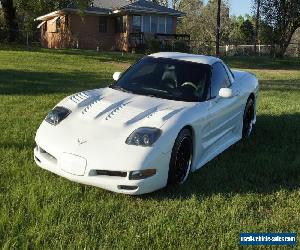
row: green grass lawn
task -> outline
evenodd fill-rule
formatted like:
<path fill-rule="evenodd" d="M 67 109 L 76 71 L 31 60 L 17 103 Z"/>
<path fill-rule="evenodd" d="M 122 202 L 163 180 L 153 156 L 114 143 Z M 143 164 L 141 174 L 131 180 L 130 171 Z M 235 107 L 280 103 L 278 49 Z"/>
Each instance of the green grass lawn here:
<path fill-rule="evenodd" d="M 297 232 L 300 238 L 300 59 L 287 59 L 277 60 L 265 58 L 224 58 L 233 67 L 248 70 L 258 75 L 261 85 L 256 135 L 252 141 L 235 145 L 192 175 L 184 186 L 171 190 L 165 190 L 139 197 L 126 196 L 71 182 L 38 168 L 33 161 L 34 136 L 39 125 L 51 108 L 65 96 L 83 90 L 103 87 L 112 82 L 111 77 L 114 71 L 124 70 L 140 56 L 117 54 L 75 51 L 24 50 L 9 48 L 0 49 L 0 247 L 7 249 L 61 249 L 115 249 L 239 249 L 239 232 Z"/>

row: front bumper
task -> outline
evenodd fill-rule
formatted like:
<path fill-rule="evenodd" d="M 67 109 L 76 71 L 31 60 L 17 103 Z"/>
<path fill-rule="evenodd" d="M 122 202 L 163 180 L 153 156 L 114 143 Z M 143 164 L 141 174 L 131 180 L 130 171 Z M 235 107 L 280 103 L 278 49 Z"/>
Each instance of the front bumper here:
<path fill-rule="evenodd" d="M 45 148 L 41 149 L 38 145 L 34 150 L 34 158 L 37 165 L 42 168 L 65 178 L 72 181 L 105 189 L 115 192 L 132 195 L 138 195 L 152 192 L 162 188 L 167 185 L 168 172 L 169 168 L 170 154 L 157 153 L 153 156 L 151 161 L 143 161 L 132 159 L 132 169 L 118 169 L 122 173 L 126 172 L 127 176 L 117 176 L 99 175 L 95 174 L 97 170 L 104 170 L 109 171 L 109 169 L 102 168 L 100 163 L 95 169 L 95 166 L 90 166 L 88 159 L 74 154 L 68 154 L 64 153 L 60 154 L 57 153 L 53 154 L 49 153 Z M 141 169 L 156 169 L 156 173 L 154 176 L 140 180 L 129 180 L 129 171 L 143 170 Z M 119 159 L 119 163 L 118 166 L 122 166 L 122 159 Z"/>

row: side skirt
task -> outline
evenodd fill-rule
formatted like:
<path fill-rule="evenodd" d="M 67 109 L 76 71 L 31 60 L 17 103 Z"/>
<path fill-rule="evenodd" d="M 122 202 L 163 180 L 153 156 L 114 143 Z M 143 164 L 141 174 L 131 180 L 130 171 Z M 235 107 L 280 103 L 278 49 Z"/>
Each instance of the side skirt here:
<path fill-rule="evenodd" d="M 240 136 L 238 137 L 234 137 L 230 140 L 219 147 L 211 154 L 209 155 L 205 158 L 192 169 L 192 172 L 194 172 L 202 167 L 212 160 L 217 156 L 223 152 L 231 146 L 233 145 L 242 139 Z"/>

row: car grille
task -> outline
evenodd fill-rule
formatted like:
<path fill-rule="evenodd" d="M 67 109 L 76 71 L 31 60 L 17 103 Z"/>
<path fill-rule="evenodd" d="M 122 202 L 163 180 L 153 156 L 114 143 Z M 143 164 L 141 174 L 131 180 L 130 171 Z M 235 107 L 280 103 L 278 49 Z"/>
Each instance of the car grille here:
<path fill-rule="evenodd" d="M 119 177 L 123 177 L 123 178 L 127 177 L 127 172 L 117 171 L 101 170 L 91 170 L 90 173 L 90 175 L 95 176 L 104 176 Z"/>

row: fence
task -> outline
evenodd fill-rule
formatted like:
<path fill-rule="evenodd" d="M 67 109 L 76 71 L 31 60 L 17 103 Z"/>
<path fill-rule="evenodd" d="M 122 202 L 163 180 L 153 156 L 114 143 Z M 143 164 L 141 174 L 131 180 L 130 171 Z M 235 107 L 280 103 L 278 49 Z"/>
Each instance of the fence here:
<path fill-rule="evenodd" d="M 255 45 L 226 45 L 220 47 L 221 54 L 226 55 L 253 55 L 255 52 Z M 256 50 L 257 48 L 257 54 L 260 55 L 272 55 L 276 53 L 279 49 L 279 45 L 262 45 L 258 44 Z M 285 54 L 286 56 L 293 57 L 300 57 L 300 42 L 299 44 L 291 43 L 288 48 Z"/>
<path fill-rule="evenodd" d="M 243 56 L 254 55 L 254 45 L 221 45 L 220 48 L 220 52 L 222 56 Z M 40 39 L 41 35 L 39 30 L 34 31 L 18 30 L 17 43 L 21 45 L 34 46 L 41 46 Z M 186 43 L 190 45 L 184 49 L 188 48 L 189 52 L 199 54 L 215 55 L 215 42 L 213 41 L 204 44 L 198 41 L 191 40 Z M 279 45 L 257 45 L 257 55 L 272 55 L 279 49 Z M 293 57 L 300 57 L 300 40 L 298 43 L 292 42 L 288 47 L 286 52 L 286 56 Z M 0 28 L 0 43 L 5 41 L 7 34 L 7 30 Z M 179 50 L 179 46 L 168 46 L 167 47 L 168 43 L 165 44 L 165 50 L 175 51 Z M 162 49 L 161 48 L 161 44 L 159 44 L 158 50 Z M 76 48 L 75 44 L 73 48 Z"/>
<path fill-rule="evenodd" d="M 245 56 L 254 55 L 255 53 L 255 45 L 224 45 L 220 46 L 220 52 L 222 56 Z M 200 54 L 214 55 L 216 50 L 215 43 L 216 42 L 209 42 L 205 44 L 200 43 L 200 44 L 195 41 L 191 41 L 190 51 L 193 53 Z M 279 49 L 279 45 L 259 45 L 261 44 L 257 45 L 257 51 L 256 53 L 261 56 L 266 55 L 274 55 Z M 288 47 L 286 51 L 285 55 L 289 57 L 300 57 L 300 40 L 299 43 L 291 43 Z"/>
<path fill-rule="evenodd" d="M 19 30 L 17 32 L 16 44 L 17 43 L 21 45 L 34 46 L 40 46 L 40 32 L 39 30 L 35 31 Z M 0 28 L 0 42 L 6 42 L 7 36 L 8 31 L 6 29 Z"/>

